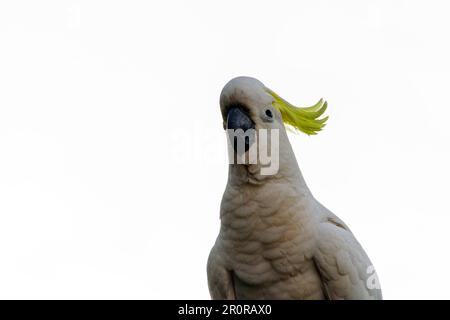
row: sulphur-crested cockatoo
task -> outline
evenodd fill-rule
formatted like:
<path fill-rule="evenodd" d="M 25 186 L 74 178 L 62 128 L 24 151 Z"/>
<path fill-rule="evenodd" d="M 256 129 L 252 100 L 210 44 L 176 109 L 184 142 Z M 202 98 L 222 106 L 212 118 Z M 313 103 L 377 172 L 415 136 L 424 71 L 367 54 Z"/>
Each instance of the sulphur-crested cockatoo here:
<path fill-rule="evenodd" d="M 207 266 L 209 288 L 212 299 L 381 299 L 381 292 L 377 276 L 371 262 L 363 249 L 345 223 L 315 199 L 304 181 L 286 133 L 285 125 L 310 135 L 315 134 L 322 129 L 327 118 L 320 118 L 328 105 L 321 100 L 313 107 L 299 108 L 292 105 L 254 78 L 240 77 L 233 79 L 224 86 L 220 99 L 220 108 L 229 139 L 230 160 L 228 182 L 223 197 L 220 210 L 221 228 L 215 244 L 210 253 Z M 265 154 L 271 154 L 272 162 L 277 158 L 274 170 L 267 170 L 268 161 L 263 162 L 259 156 L 263 147 L 270 149 Z M 251 163 L 249 153 L 256 151 L 256 160 Z M 242 161 L 236 161 L 239 154 L 244 157 Z M 266 131 L 266 136 L 260 135 L 261 131 Z M 270 134 L 277 131 L 279 136 Z M 244 143 L 240 149 L 238 143 Z"/>

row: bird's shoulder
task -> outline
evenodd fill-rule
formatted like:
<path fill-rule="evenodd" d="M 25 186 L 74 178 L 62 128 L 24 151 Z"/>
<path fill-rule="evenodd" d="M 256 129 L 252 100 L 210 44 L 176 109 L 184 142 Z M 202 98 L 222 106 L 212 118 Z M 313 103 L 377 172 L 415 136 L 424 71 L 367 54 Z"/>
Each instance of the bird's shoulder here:
<path fill-rule="evenodd" d="M 369 282 L 374 270 L 372 263 L 363 248 L 349 228 L 343 221 L 331 212 L 324 208 L 317 226 L 317 238 L 314 259 L 318 269 L 324 278 L 331 296 L 336 299 L 372 299 L 381 297 L 381 291 L 377 288 L 371 288 Z"/>

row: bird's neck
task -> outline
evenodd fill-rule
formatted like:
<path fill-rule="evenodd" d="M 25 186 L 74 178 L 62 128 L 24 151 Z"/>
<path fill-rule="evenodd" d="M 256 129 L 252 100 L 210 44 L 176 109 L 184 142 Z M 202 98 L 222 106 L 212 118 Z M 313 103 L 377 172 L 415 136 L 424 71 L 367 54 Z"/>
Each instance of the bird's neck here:
<path fill-rule="evenodd" d="M 271 155 L 270 166 L 272 168 L 276 167 L 276 170 L 272 172 L 271 170 L 264 170 L 268 166 L 262 166 L 259 162 L 255 164 L 229 164 L 228 185 L 237 188 L 244 188 L 248 185 L 254 185 L 275 184 L 280 181 L 285 184 L 291 184 L 302 190 L 302 192 L 310 192 L 299 168 L 298 163 L 285 131 L 281 133 L 278 150 L 276 155 Z M 275 166 L 274 162 L 278 162 Z"/>
<path fill-rule="evenodd" d="M 222 220 L 232 219 L 241 219 L 247 217 L 261 215 L 272 215 L 281 214 L 281 208 L 293 202 L 301 204 L 313 199 L 297 163 L 295 156 L 289 143 L 286 143 L 281 150 L 279 160 L 279 169 L 276 174 L 264 176 L 260 174 L 259 168 L 255 165 L 249 165 L 233 164 L 229 165 L 229 174 L 227 186 L 222 200 L 221 213 Z"/>
<path fill-rule="evenodd" d="M 302 228 L 312 219 L 309 215 L 313 200 L 299 169 L 294 175 L 273 177 L 258 184 L 248 182 L 236 181 L 232 176 L 229 181 L 222 200 L 220 217 L 221 221 L 221 235 L 223 239 L 235 244 L 250 241 L 261 243 L 269 243 L 283 239 L 290 241 L 285 232 L 294 228 Z M 271 232 L 267 233 L 270 226 Z"/>

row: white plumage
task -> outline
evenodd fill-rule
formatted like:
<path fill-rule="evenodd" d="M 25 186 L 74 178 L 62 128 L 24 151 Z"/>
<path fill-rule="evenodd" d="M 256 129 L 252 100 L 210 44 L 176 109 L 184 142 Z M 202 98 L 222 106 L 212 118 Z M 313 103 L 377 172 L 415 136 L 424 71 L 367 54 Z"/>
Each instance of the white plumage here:
<path fill-rule="evenodd" d="M 220 210 L 221 228 L 215 244 L 209 256 L 207 269 L 210 294 L 213 299 L 381 299 L 381 292 L 372 264 L 363 249 L 345 223 L 322 205 L 314 198 L 304 181 L 287 136 L 283 122 L 282 115 L 273 105 L 274 99 L 267 91 L 264 85 L 256 79 L 245 77 L 232 79 L 224 88 L 220 100 L 221 111 L 226 125 L 229 108 L 236 105 L 244 107 L 256 130 L 265 129 L 279 129 L 279 171 L 274 175 L 265 176 L 260 174 L 260 164 L 230 164 L 228 182 L 223 197 Z M 273 113 L 273 121 L 269 121 L 262 116 L 267 108 Z"/>

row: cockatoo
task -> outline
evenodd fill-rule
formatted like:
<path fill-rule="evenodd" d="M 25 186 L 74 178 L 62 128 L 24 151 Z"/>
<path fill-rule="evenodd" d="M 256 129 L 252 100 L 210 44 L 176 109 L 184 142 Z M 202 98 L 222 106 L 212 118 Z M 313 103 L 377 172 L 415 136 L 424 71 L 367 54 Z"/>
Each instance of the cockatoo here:
<path fill-rule="evenodd" d="M 285 129 L 285 125 L 312 136 L 322 129 L 328 117 L 319 119 L 328 106 L 321 99 L 316 105 L 306 108 L 298 108 L 289 103 L 256 79 L 248 77 L 237 77 L 228 82 L 221 92 L 220 107 L 225 129 L 247 131 L 278 131 L 278 141 L 270 141 L 268 145 L 278 144 L 278 170 L 272 174 L 262 174 L 263 165 L 261 161 L 254 163 L 229 163 L 228 182 L 222 199 L 220 211 L 221 229 L 209 256 L 207 266 L 208 284 L 211 297 L 217 299 L 382 299 L 378 278 L 373 266 L 365 252 L 345 223 L 315 199 L 307 186 L 299 168 Z M 247 134 L 242 152 L 246 155 L 258 141 Z M 231 143 L 231 153 L 237 153 L 236 145 L 239 135 Z"/>

